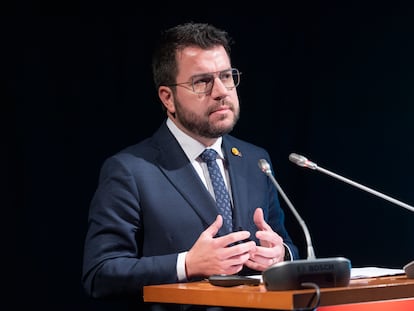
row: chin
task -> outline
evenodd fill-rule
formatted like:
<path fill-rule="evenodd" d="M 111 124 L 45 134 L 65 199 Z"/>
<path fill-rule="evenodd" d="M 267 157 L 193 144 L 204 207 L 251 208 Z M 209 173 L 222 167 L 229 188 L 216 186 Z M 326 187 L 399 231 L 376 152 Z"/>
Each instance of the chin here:
<path fill-rule="evenodd" d="M 234 127 L 234 122 L 226 122 L 226 124 L 221 126 L 218 126 L 217 129 L 221 134 L 222 135 L 226 134 L 232 131 Z"/>

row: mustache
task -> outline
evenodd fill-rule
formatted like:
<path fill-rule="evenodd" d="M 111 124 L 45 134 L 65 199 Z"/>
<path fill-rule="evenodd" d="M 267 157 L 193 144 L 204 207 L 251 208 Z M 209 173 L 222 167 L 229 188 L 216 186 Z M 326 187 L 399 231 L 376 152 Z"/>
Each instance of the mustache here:
<path fill-rule="evenodd" d="M 209 110 L 210 113 L 213 112 L 217 111 L 223 108 L 224 107 L 226 107 L 233 111 L 234 111 L 234 105 L 231 101 L 225 100 L 224 99 L 219 101 L 210 109 Z"/>

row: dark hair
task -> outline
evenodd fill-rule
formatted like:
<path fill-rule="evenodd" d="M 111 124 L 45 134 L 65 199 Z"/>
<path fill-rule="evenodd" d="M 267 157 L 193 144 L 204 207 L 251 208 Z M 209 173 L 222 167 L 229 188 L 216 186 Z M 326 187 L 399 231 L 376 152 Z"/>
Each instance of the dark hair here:
<path fill-rule="evenodd" d="M 230 46 L 233 42 L 227 32 L 209 24 L 205 23 L 198 23 L 191 22 L 178 25 L 166 30 L 162 33 L 153 55 L 152 64 L 153 79 L 157 90 L 160 85 L 174 84 L 178 72 L 178 68 L 176 56 L 177 52 L 191 46 L 197 46 L 206 49 L 219 45 L 224 47 L 224 48 L 230 58 Z"/>

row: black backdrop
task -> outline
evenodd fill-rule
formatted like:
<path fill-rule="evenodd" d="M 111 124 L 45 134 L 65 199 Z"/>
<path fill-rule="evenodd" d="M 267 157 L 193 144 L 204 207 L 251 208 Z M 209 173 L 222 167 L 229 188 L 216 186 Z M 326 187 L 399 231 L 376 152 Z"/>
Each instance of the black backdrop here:
<path fill-rule="evenodd" d="M 383 5 L 347 2 L 343 4 L 321 3 L 278 5 L 272 11 L 261 8 L 261 14 L 242 15 L 218 14 L 213 4 L 208 14 L 176 15 L 167 9 L 161 14 L 148 15 L 139 7 L 89 2 L 70 4 L 17 4 L 14 14 L 2 20 L 6 84 L 2 118 L 5 136 L 1 143 L 8 148 L 2 167 L 7 173 L 5 210 L 8 216 L 3 218 L 3 255 L 7 260 L 4 270 L 14 306 L 25 304 L 57 310 L 108 309 L 113 306 L 94 302 L 84 296 L 80 283 L 82 254 L 89 202 L 96 186 L 100 165 L 107 156 L 150 135 L 164 118 L 152 84 L 150 57 L 154 40 L 165 27 L 190 20 L 211 22 L 228 30 L 235 40 L 232 61 L 243 73 L 239 90 L 242 118 L 232 134 L 269 149 L 276 171 L 277 179 L 309 227 L 317 257 L 342 256 L 349 258 L 354 266 L 381 266 L 399 268 L 414 258 L 414 213 L 318 172 L 298 167 L 287 160 L 291 151 L 303 154 L 323 167 L 410 204 L 414 203 L 412 180 L 414 168 L 411 162 L 414 157 L 413 135 L 414 97 L 414 9 L 409 5 L 391 1 Z M 288 228 L 299 247 L 303 258 L 307 256 L 302 230 L 285 204 Z"/>

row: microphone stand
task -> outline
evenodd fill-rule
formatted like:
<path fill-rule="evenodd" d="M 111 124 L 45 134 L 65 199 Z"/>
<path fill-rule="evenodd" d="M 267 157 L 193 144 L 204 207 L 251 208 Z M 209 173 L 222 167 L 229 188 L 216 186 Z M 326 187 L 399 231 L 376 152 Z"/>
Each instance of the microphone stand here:
<path fill-rule="evenodd" d="M 328 170 L 318 166 L 316 163 L 309 161 L 306 157 L 293 153 L 289 155 L 289 159 L 294 163 L 300 166 L 316 170 L 331 176 L 344 182 L 361 189 L 374 195 L 381 198 L 414 212 L 414 207 L 398 200 L 389 196 L 379 192 L 361 184 L 339 175 Z"/>
<path fill-rule="evenodd" d="M 301 155 L 294 153 L 289 154 L 289 160 L 299 166 L 308 168 L 319 171 L 342 181 L 372 194 L 383 199 L 407 209 L 410 211 L 414 212 L 414 207 L 398 200 L 389 196 L 379 192 L 361 184 L 339 175 L 328 170 L 320 167 L 315 163 L 309 160 L 305 157 Z M 403 268 L 408 278 L 414 278 L 414 260 L 405 265 Z"/>

